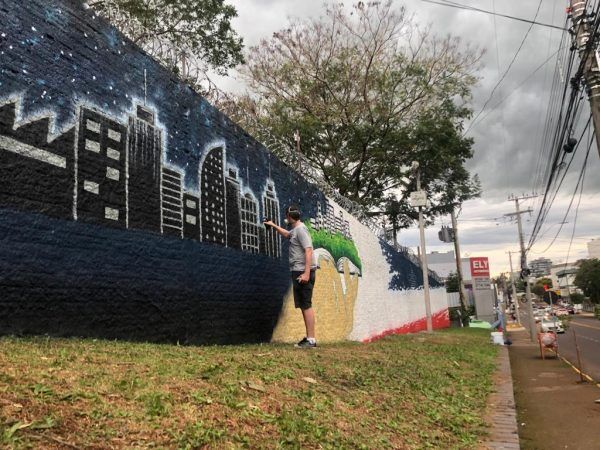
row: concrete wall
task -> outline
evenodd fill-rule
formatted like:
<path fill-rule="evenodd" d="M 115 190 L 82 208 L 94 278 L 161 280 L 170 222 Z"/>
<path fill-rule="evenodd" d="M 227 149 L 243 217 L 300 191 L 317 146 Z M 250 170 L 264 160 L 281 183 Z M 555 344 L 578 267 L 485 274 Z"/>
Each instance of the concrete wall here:
<path fill-rule="evenodd" d="M 182 84 L 118 32 L 75 1 L 59 0 L 6 1 L 0 5 L 0 266 L 0 333 L 74 335 L 175 342 L 224 343 L 298 339 L 302 334 L 298 313 L 290 307 L 290 278 L 287 266 L 287 243 L 261 226 L 263 215 L 282 223 L 285 205 L 298 203 L 323 248 L 315 296 L 319 334 L 326 340 L 354 339 L 367 340 L 387 333 L 417 330 L 425 323 L 421 271 L 413 261 L 377 239 L 365 226 L 350 216 L 192 90 Z M 447 325 L 444 295 L 432 294 L 437 327 Z M 347 255 L 327 247 L 328 238 L 342 242 Z"/>

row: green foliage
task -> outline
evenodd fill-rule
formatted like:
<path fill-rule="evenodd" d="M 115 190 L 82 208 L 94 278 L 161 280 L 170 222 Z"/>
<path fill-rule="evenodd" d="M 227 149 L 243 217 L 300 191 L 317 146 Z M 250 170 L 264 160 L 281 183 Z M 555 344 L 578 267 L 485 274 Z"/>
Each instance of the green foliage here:
<path fill-rule="evenodd" d="M 584 294 L 589 297 L 592 303 L 600 303 L 600 260 L 595 258 L 594 259 L 582 260 L 576 273 L 574 284 L 578 287 L 583 290 Z"/>
<path fill-rule="evenodd" d="M 584 302 L 585 298 L 586 297 L 582 294 L 577 292 L 574 292 L 570 294 L 570 301 L 574 304 L 581 304 Z"/>
<path fill-rule="evenodd" d="M 243 62 L 243 41 L 232 28 L 231 20 L 237 17 L 237 11 L 233 6 L 226 4 L 224 0 L 188 0 L 184 1 L 164 0 L 97 0 L 89 3 L 91 7 L 106 18 L 137 44 L 141 46 L 153 56 L 170 66 L 171 71 L 187 70 L 179 65 L 183 56 L 187 57 L 189 65 L 196 58 L 221 74 Z M 173 53 L 174 57 L 166 56 Z"/>
<path fill-rule="evenodd" d="M 378 209 L 401 228 L 411 225 L 419 213 L 408 202 L 409 195 L 417 188 L 409 167 L 414 160 L 420 162 L 422 187 L 427 190 L 431 206 L 425 213 L 429 223 L 436 215 L 448 213 L 453 204 L 479 195 L 480 185 L 477 177 L 471 177 L 463 164 L 473 155 L 473 140 L 463 135 L 463 121 L 472 115 L 468 105 L 480 54 L 451 37 L 440 38 L 421 30 L 404 8 L 396 8 L 396 2 L 358 2 L 352 11 L 333 1 L 320 19 L 296 20 L 257 46 L 250 49 L 242 75 L 247 79 L 251 94 L 237 99 L 227 113 L 261 140 L 270 141 L 272 136 L 286 148 L 280 150 L 281 156 L 295 152 L 294 132 L 298 130 L 301 140 L 301 152 L 324 176 L 325 181 L 342 195 L 374 210 Z M 403 192 L 398 205 L 388 204 L 393 199 L 392 192 Z"/>
<path fill-rule="evenodd" d="M 339 233 L 333 233 L 333 234 L 323 230 L 315 230 L 311 225 L 309 219 L 305 223 L 310 233 L 313 243 L 313 249 L 323 248 L 331 254 L 336 262 L 342 257 L 346 257 L 357 267 L 362 271 L 362 266 L 358 251 L 353 241 L 345 237 Z"/>
<path fill-rule="evenodd" d="M 460 286 L 459 281 L 458 274 L 454 272 L 451 272 L 448 276 L 446 280 L 446 292 L 451 293 L 459 292 L 460 290 Z"/>

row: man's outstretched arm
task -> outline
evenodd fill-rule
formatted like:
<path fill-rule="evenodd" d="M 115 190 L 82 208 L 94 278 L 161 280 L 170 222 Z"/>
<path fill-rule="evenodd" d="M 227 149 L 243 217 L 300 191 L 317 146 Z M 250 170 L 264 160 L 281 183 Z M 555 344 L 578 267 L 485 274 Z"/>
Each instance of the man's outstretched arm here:
<path fill-rule="evenodd" d="M 270 220 L 262 222 L 265 224 L 273 228 L 274 229 L 285 238 L 288 238 L 290 233 L 289 232 L 289 231 L 281 227 Z"/>

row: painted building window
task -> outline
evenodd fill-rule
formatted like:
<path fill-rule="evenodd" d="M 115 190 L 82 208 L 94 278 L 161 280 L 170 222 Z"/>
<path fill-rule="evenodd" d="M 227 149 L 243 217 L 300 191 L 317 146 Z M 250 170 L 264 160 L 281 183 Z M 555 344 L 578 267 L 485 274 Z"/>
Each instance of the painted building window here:
<path fill-rule="evenodd" d="M 249 193 L 240 198 L 241 210 L 242 238 L 242 250 L 252 253 L 259 253 L 259 236 L 258 213 L 258 207 L 257 203 Z"/>

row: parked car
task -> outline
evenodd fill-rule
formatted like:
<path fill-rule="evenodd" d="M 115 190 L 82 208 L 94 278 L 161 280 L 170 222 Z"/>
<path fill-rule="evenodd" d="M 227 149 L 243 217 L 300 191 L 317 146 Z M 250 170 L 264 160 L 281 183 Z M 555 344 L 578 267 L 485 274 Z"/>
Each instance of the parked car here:
<path fill-rule="evenodd" d="M 543 319 L 541 322 L 541 331 L 544 332 L 549 332 L 564 333 L 565 331 L 560 320 L 556 319 L 553 320 L 549 319 Z"/>
<path fill-rule="evenodd" d="M 556 308 L 554 312 L 554 314 L 558 317 L 568 315 L 569 313 L 566 308 L 562 308 L 562 307 L 560 308 Z"/>

